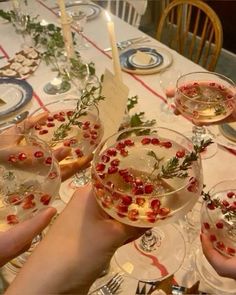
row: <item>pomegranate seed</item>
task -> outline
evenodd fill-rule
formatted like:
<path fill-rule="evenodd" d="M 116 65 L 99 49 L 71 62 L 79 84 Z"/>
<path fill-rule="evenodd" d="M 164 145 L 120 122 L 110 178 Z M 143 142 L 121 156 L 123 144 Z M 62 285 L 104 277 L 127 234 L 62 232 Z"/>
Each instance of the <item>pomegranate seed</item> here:
<path fill-rule="evenodd" d="M 156 214 L 155 213 L 151 211 L 152 212 L 148 212 L 146 213 L 147 217 L 147 221 L 151 223 L 154 223 L 155 222 L 157 218 L 156 219 Z"/>
<path fill-rule="evenodd" d="M 35 130 L 41 130 L 42 128 L 43 127 L 39 124 L 37 124 L 34 126 Z"/>
<path fill-rule="evenodd" d="M 185 150 L 181 150 L 176 152 L 176 157 L 179 158 L 183 158 L 185 155 Z"/>
<path fill-rule="evenodd" d="M 36 151 L 34 154 L 35 158 L 42 158 L 44 155 L 45 154 L 41 151 Z"/>
<path fill-rule="evenodd" d="M 21 203 L 21 201 L 22 201 L 20 196 L 18 195 L 11 195 L 10 197 L 9 195 L 8 201 L 12 204 L 17 205 Z"/>
<path fill-rule="evenodd" d="M 111 181 L 109 181 L 105 184 L 108 186 L 112 189 L 114 189 L 115 186 L 114 185 Z"/>
<path fill-rule="evenodd" d="M 120 151 L 120 155 L 122 155 L 124 157 L 128 156 L 128 151 L 124 150 L 126 149 L 121 149 Z"/>
<path fill-rule="evenodd" d="M 52 116 L 48 116 L 47 120 L 50 122 L 54 121 L 54 118 Z"/>
<path fill-rule="evenodd" d="M 215 235 L 213 234 L 210 235 L 210 240 L 211 242 L 215 242 L 217 239 Z"/>
<path fill-rule="evenodd" d="M 99 124 L 95 124 L 94 127 L 94 129 L 99 129 L 100 127 L 100 125 Z"/>
<path fill-rule="evenodd" d="M 230 205 L 228 201 L 227 200 L 223 200 L 222 203 L 222 204 L 224 207 L 228 207 Z"/>
<path fill-rule="evenodd" d="M 85 126 L 89 126 L 90 125 L 90 121 L 86 121 L 82 124 Z"/>
<path fill-rule="evenodd" d="M 95 135 L 97 135 L 98 134 L 96 130 L 90 130 L 90 134 Z"/>
<path fill-rule="evenodd" d="M 21 153 L 18 155 L 18 159 L 21 161 L 25 160 L 26 158 L 27 160 L 27 157 L 25 153 Z"/>
<path fill-rule="evenodd" d="M 154 188 L 155 187 L 151 184 L 146 184 L 144 187 L 145 194 L 151 194 L 153 192 Z"/>
<path fill-rule="evenodd" d="M 15 155 L 11 155 L 8 157 L 8 161 L 13 163 L 17 162 L 17 157 Z"/>
<path fill-rule="evenodd" d="M 82 151 L 80 150 L 82 149 L 77 148 L 76 150 L 75 148 L 75 152 L 77 156 L 78 157 L 83 157 L 84 155 Z"/>
<path fill-rule="evenodd" d="M 91 144 L 89 145 L 94 145 L 95 143 L 94 139 L 93 141 L 92 139 L 89 143 Z"/>
<path fill-rule="evenodd" d="M 134 189 L 132 190 L 135 195 L 143 195 L 144 193 L 144 188 L 142 187 L 134 187 L 136 188 L 132 188 Z"/>
<path fill-rule="evenodd" d="M 152 200 L 150 204 L 151 208 L 155 211 L 159 210 L 161 204 L 160 200 L 156 199 L 155 199 L 153 200 Z"/>
<path fill-rule="evenodd" d="M 216 247 L 221 250 L 223 250 L 225 247 L 224 243 L 221 241 L 217 241 L 216 243 Z"/>
<path fill-rule="evenodd" d="M 57 172 L 53 171 L 55 172 L 51 172 L 49 175 L 50 180 L 51 179 L 55 179 L 58 175 Z"/>
<path fill-rule="evenodd" d="M 145 145 L 150 144 L 151 143 L 151 139 L 149 138 L 143 138 L 141 141 L 142 144 Z"/>
<path fill-rule="evenodd" d="M 117 172 L 118 170 L 119 169 L 115 166 L 112 166 L 108 168 L 108 174 L 113 174 Z"/>
<path fill-rule="evenodd" d="M 210 228 L 210 227 L 209 223 L 205 222 L 204 221 L 203 225 L 206 230 L 209 230 Z"/>
<path fill-rule="evenodd" d="M 136 199 L 136 204 L 140 205 L 138 206 L 143 206 L 145 203 L 146 202 L 144 198 L 138 197 Z"/>
<path fill-rule="evenodd" d="M 48 132 L 48 130 L 46 129 L 42 129 L 44 130 L 40 130 L 39 133 L 41 135 L 47 134 Z"/>
<path fill-rule="evenodd" d="M 60 111 L 62 112 L 59 112 L 60 117 L 61 116 L 65 116 L 65 112 L 64 111 Z"/>
<path fill-rule="evenodd" d="M 110 157 L 109 157 L 106 155 L 102 155 L 101 159 L 103 163 L 108 163 L 110 161 Z"/>
<path fill-rule="evenodd" d="M 134 180 L 133 176 L 128 174 L 129 175 L 124 175 L 123 178 L 126 183 L 132 183 Z"/>
<path fill-rule="evenodd" d="M 107 155 L 110 156 L 116 156 L 117 152 L 114 148 L 109 149 L 107 151 Z"/>
<path fill-rule="evenodd" d="M 234 256 L 236 254 L 236 250 L 232 248 L 228 247 L 227 247 L 226 251 L 229 255 Z"/>
<path fill-rule="evenodd" d="M 110 196 L 105 196 L 107 197 L 104 197 L 101 203 L 102 203 L 103 207 L 107 208 L 111 208 L 111 207 L 113 204 L 113 202 Z"/>
<path fill-rule="evenodd" d="M 162 146 L 166 147 L 167 148 L 171 148 L 172 147 L 172 143 L 170 142 L 162 142 Z"/>
<path fill-rule="evenodd" d="M 74 112 L 75 111 L 69 111 L 65 114 L 69 117 L 73 116 Z"/>
<path fill-rule="evenodd" d="M 24 202 L 32 201 L 35 197 L 34 198 L 34 194 L 29 194 L 24 198 Z"/>
<path fill-rule="evenodd" d="M 167 216 L 170 212 L 170 208 L 164 207 L 162 208 L 160 208 L 159 213 L 161 216 Z"/>
<path fill-rule="evenodd" d="M 100 173 L 102 174 L 98 174 L 99 178 L 104 179 L 105 179 L 106 174 L 104 173 Z"/>
<path fill-rule="evenodd" d="M 90 137 L 94 140 L 96 140 L 98 137 L 99 136 L 94 134 Z"/>
<path fill-rule="evenodd" d="M 8 225 L 9 224 L 15 224 L 19 223 L 18 217 L 16 215 L 12 214 L 11 214 L 6 217 Z"/>
<path fill-rule="evenodd" d="M 219 221 L 216 223 L 216 227 L 219 229 L 222 229 L 224 226 L 223 222 Z"/>
<path fill-rule="evenodd" d="M 126 146 L 124 142 L 119 142 L 116 146 L 116 147 L 117 150 L 121 150 L 125 148 L 125 146 Z"/>
<path fill-rule="evenodd" d="M 213 202 L 212 202 L 208 204 L 207 203 L 207 208 L 210 210 L 214 210 L 215 208 L 215 206 Z"/>
<path fill-rule="evenodd" d="M 127 175 L 129 173 L 128 169 L 121 169 L 120 171 L 119 169 L 119 174 L 122 176 Z"/>
<path fill-rule="evenodd" d="M 228 192 L 227 195 L 228 198 L 232 198 L 235 194 L 234 192 Z"/>
<path fill-rule="evenodd" d="M 41 196 L 40 201 L 42 203 L 44 204 L 42 205 L 48 205 L 51 199 L 51 196 L 49 194 L 45 194 Z"/>
<path fill-rule="evenodd" d="M 153 138 L 152 137 L 151 142 L 153 145 L 158 145 L 160 142 L 161 141 L 157 138 Z"/>
<path fill-rule="evenodd" d="M 36 203 L 30 200 L 25 202 L 24 202 L 22 206 L 23 209 L 29 209 L 34 208 L 36 204 L 34 204 Z"/>
<path fill-rule="evenodd" d="M 112 165 L 110 166 L 119 166 L 120 160 L 119 159 L 116 159 L 112 160 L 110 164 Z"/>
<path fill-rule="evenodd" d="M 70 147 L 70 140 L 68 139 L 64 141 L 63 144 L 65 146 Z"/>
<path fill-rule="evenodd" d="M 135 178 L 134 182 L 135 186 L 143 186 L 143 181 L 139 178 Z"/>
<path fill-rule="evenodd" d="M 132 204 L 132 197 L 130 196 L 125 195 L 121 196 L 121 204 L 124 205 L 128 206 Z"/>
<path fill-rule="evenodd" d="M 122 205 L 124 204 L 118 204 L 120 205 L 116 205 L 118 206 L 116 207 L 119 213 L 123 213 L 123 214 L 128 212 L 128 206 Z"/>
<path fill-rule="evenodd" d="M 130 139 L 126 139 L 124 142 L 125 146 L 133 146 L 134 145 L 134 141 L 133 141 Z"/>
<path fill-rule="evenodd" d="M 48 124 L 47 122 L 47 127 L 50 127 L 48 128 L 53 127 L 56 125 L 54 123 L 50 122 Z"/>
<path fill-rule="evenodd" d="M 54 120 L 55 119 L 58 119 L 60 115 L 57 113 L 53 115 Z"/>
<path fill-rule="evenodd" d="M 128 210 L 128 214 L 127 217 L 132 221 L 137 221 L 138 219 L 138 217 L 139 213 L 137 209 L 133 209 L 129 211 Z"/>
<path fill-rule="evenodd" d="M 64 122 L 66 119 L 62 116 L 60 116 L 56 119 L 60 122 Z"/>
<path fill-rule="evenodd" d="M 91 128 L 89 126 L 85 125 L 83 125 L 82 128 L 84 130 L 89 130 Z"/>
<path fill-rule="evenodd" d="M 52 164 L 52 157 L 47 157 L 45 161 L 45 164 L 50 165 Z"/>
<path fill-rule="evenodd" d="M 231 95 L 227 95 L 228 100 L 229 99 L 233 98 L 233 96 Z"/>
<path fill-rule="evenodd" d="M 100 172 L 104 171 L 106 166 L 104 166 L 106 165 L 102 163 L 98 163 L 96 166 L 96 171 Z"/>
<path fill-rule="evenodd" d="M 214 87 L 216 85 L 214 84 L 216 83 L 213 82 L 209 83 L 209 85 L 210 86 Z"/>
<path fill-rule="evenodd" d="M 90 138 L 90 134 L 88 133 L 83 133 L 83 137 L 86 138 Z"/>

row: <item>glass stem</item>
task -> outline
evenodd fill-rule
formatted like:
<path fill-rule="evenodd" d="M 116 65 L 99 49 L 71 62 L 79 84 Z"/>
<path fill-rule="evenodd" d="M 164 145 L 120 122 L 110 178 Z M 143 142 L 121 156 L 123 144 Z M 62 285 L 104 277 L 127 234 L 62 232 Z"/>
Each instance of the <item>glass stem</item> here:
<path fill-rule="evenodd" d="M 147 252 L 151 252 L 156 249 L 156 247 L 160 246 L 161 240 L 159 237 L 154 234 L 152 230 L 147 230 L 144 234 L 141 239 L 140 247 L 143 251 Z"/>
<path fill-rule="evenodd" d="M 193 132 L 192 141 L 194 145 L 200 145 L 201 142 L 203 138 L 203 134 L 204 135 L 206 134 L 206 130 L 205 128 L 201 126 L 195 126 L 197 125 L 193 126 L 192 131 Z"/>

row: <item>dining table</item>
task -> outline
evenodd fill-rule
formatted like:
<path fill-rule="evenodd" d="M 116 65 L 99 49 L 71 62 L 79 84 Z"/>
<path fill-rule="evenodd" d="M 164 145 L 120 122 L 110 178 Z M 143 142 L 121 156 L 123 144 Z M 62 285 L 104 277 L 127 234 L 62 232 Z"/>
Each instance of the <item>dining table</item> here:
<path fill-rule="evenodd" d="M 202 67 L 181 55 L 152 37 L 148 35 L 148 41 L 147 46 L 153 46 L 167 51 L 172 56 L 172 61 L 170 65 L 161 71 L 159 71 L 145 75 L 122 71 L 122 77 L 123 83 L 129 88 L 129 97 L 138 95 L 138 103 L 131 112 L 144 112 L 147 120 L 155 119 L 157 126 L 167 127 L 183 134 L 187 134 L 191 130 L 193 125 L 191 121 L 181 115 L 171 114 L 173 119 L 167 120 L 163 120 L 163 112 L 165 111 L 167 102 L 163 88 L 160 82 L 165 78 L 165 73 L 172 73 L 175 80 L 177 73 L 185 74 L 190 72 L 205 71 Z M 103 49 L 110 47 L 105 9 L 101 7 L 95 18 L 88 19 L 84 28 L 83 37 L 88 45 L 87 48 L 80 51 L 81 56 L 84 60 L 95 64 L 96 72 L 98 76 L 102 75 L 106 69 L 113 73 L 113 66 L 111 52 Z M 217 152 L 213 157 L 206 159 L 202 159 L 204 182 L 207 190 L 222 180 L 235 178 L 236 156 L 236 149 L 232 148 L 223 144 L 218 144 Z M 42 60 L 41 60 L 36 70 L 25 79 L 33 87 L 33 98 L 22 109 L 31 112 L 58 98 L 73 98 L 75 94 L 75 87 L 64 93 L 53 95 L 45 93 L 44 86 L 56 77 L 56 73 Z M 12 23 L 0 20 L 0 65 L 0 69 L 17 52 L 21 51 L 22 36 L 16 32 Z M 181 286 L 190 287 L 200 280 L 199 290 L 211 294 L 220 294 L 200 276 L 195 266 L 195 255 L 187 255 L 182 266 L 174 275 L 175 283 Z M 37 20 L 42 20 L 60 26 L 57 2 L 50 0 L 30 0 L 27 6 L 27 13 L 32 16 L 37 16 Z M 111 14 L 111 18 L 114 23 L 117 42 L 147 35 L 139 29 L 134 27 L 117 17 Z M 124 274 L 124 281 L 121 286 L 119 293 L 120 295 L 135 294 L 138 280 L 127 274 Z M 94 288 L 105 282 L 113 274 L 120 271 L 114 260 L 111 260 L 111 271 L 105 276 L 97 280 L 91 288 Z M 11 10 L 11 1 L 0 2 L 0 9 L 5 10 Z M 187 237 L 184 221 L 176 223 Z M 199 236 L 197 233 L 194 241 L 196 248 L 200 247 Z M 199 197 L 199 202 L 195 205 L 199 208 L 201 204 L 201 197 Z M 76 29 L 72 25 L 72 30 L 77 34 Z M 195 249 L 192 244 L 190 249 Z M 5 277 L 4 282 L 8 280 Z"/>

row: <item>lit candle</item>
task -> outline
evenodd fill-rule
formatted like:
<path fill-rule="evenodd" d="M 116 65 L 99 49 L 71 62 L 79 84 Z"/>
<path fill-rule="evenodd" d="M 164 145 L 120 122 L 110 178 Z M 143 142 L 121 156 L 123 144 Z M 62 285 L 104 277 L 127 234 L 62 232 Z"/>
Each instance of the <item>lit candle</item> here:
<path fill-rule="evenodd" d="M 120 63 L 119 56 L 116 39 L 115 35 L 114 24 L 111 20 L 109 13 L 106 11 L 107 20 L 108 20 L 107 24 L 108 34 L 109 32 L 110 45 L 112 49 L 112 55 L 114 71 L 115 76 L 121 81 L 122 81 L 122 75 Z"/>
<path fill-rule="evenodd" d="M 61 16 L 60 15 L 61 20 L 62 30 L 65 47 L 68 59 L 69 59 L 75 56 L 72 34 L 71 29 L 71 20 L 68 16 L 66 11 L 65 6 L 64 0 L 57 0 L 58 5 L 59 5 Z"/>

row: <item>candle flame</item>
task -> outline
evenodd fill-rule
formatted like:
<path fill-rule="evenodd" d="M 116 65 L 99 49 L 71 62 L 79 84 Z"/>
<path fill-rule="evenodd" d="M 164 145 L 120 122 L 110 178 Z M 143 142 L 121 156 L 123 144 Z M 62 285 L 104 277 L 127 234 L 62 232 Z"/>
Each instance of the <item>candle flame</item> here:
<path fill-rule="evenodd" d="M 110 22 L 111 20 L 111 18 L 108 12 L 109 11 L 105 11 L 105 15 L 106 15 L 108 21 Z"/>

